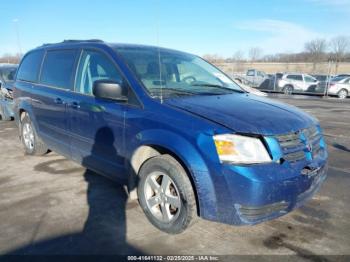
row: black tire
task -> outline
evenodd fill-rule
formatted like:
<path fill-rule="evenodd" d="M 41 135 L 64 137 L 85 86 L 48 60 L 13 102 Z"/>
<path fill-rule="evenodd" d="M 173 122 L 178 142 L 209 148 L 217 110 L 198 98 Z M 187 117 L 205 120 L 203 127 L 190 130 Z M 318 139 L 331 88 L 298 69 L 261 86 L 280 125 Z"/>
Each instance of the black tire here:
<path fill-rule="evenodd" d="M 138 197 L 140 205 L 149 221 L 160 230 L 170 234 L 177 234 L 182 232 L 191 225 L 193 224 L 197 216 L 195 195 L 193 190 L 192 185 L 186 172 L 180 163 L 170 155 L 160 155 L 152 158 L 146 161 L 142 166 L 139 172 Z M 146 196 L 146 191 L 147 185 L 145 185 L 151 175 L 157 172 L 165 173 L 170 178 L 175 185 L 175 192 L 179 191 L 180 207 L 175 214 L 173 220 L 166 222 L 160 221 L 152 212 L 147 203 Z M 162 209 L 161 204 L 156 204 L 154 208 Z"/>
<path fill-rule="evenodd" d="M 25 114 L 26 115 L 22 118 L 20 126 L 21 132 L 21 140 L 25 150 L 25 154 L 29 155 L 33 155 L 40 156 L 45 155 L 48 151 L 48 149 L 44 142 L 39 138 L 36 131 L 34 126 L 31 121 L 29 116 L 26 112 Z M 34 140 L 33 138 L 32 148 L 28 147 L 25 142 L 24 139 L 23 135 L 24 129 L 26 125 L 30 125 L 31 129 L 32 128 L 33 132 Z"/>
<path fill-rule="evenodd" d="M 346 89 L 342 89 L 338 92 L 337 96 L 338 94 L 338 98 L 343 99 L 345 99 L 348 95 L 348 91 Z"/>
<path fill-rule="evenodd" d="M 284 94 L 288 95 L 293 93 L 293 86 L 289 85 L 285 85 L 287 86 L 284 86 L 283 91 Z"/>

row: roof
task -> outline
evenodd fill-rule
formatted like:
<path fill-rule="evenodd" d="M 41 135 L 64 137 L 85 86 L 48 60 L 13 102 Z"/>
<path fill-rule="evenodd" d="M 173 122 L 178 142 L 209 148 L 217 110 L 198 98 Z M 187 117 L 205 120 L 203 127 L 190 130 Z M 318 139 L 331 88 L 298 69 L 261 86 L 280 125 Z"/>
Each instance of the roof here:
<path fill-rule="evenodd" d="M 65 40 L 61 42 L 44 44 L 43 45 L 36 48 L 36 49 L 57 48 L 63 48 L 68 46 L 71 47 L 75 47 L 83 45 L 101 45 L 108 46 L 111 48 L 117 48 L 124 49 L 122 48 L 148 49 L 152 50 L 156 49 L 160 49 L 163 51 L 186 53 L 180 51 L 166 48 L 148 45 L 135 44 L 123 43 L 108 43 L 98 39 L 78 40 Z"/>

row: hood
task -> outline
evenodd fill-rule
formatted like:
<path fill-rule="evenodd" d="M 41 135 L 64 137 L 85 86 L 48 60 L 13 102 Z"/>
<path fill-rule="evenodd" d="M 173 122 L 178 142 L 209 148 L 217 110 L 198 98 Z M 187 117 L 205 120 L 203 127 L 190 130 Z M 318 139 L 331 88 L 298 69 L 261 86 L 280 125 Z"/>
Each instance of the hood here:
<path fill-rule="evenodd" d="M 302 129 L 317 123 L 317 120 L 295 107 L 291 106 L 265 98 L 249 94 L 229 94 L 231 95 L 209 96 L 196 96 L 166 100 L 167 104 L 187 111 L 217 123 L 239 133 L 248 133 L 266 135 L 270 135 L 283 134 Z"/>

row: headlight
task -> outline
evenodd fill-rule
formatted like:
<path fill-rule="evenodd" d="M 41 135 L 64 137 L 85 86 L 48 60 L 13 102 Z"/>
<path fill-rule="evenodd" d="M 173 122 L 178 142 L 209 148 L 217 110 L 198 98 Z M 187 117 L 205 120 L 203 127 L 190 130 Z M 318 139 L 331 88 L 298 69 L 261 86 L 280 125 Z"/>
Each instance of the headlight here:
<path fill-rule="evenodd" d="M 271 162 L 271 159 L 265 147 L 261 141 L 257 138 L 239 135 L 227 134 L 222 135 L 216 135 L 213 137 L 219 158 L 222 163 L 238 163 L 247 164 L 260 163 Z"/>

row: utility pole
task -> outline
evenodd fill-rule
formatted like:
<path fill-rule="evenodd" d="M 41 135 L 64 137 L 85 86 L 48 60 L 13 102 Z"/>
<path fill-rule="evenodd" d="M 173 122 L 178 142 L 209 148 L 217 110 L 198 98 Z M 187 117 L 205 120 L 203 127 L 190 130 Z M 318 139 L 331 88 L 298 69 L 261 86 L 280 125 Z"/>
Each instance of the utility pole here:
<path fill-rule="evenodd" d="M 22 55 L 22 51 L 20 38 L 19 29 L 18 22 L 19 24 L 19 19 L 15 18 L 17 19 L 13 19 L 14 24 L 15 28 L 17 42 L 18 50 L 19 53 L 18 54 L 19 56 Z"/>

